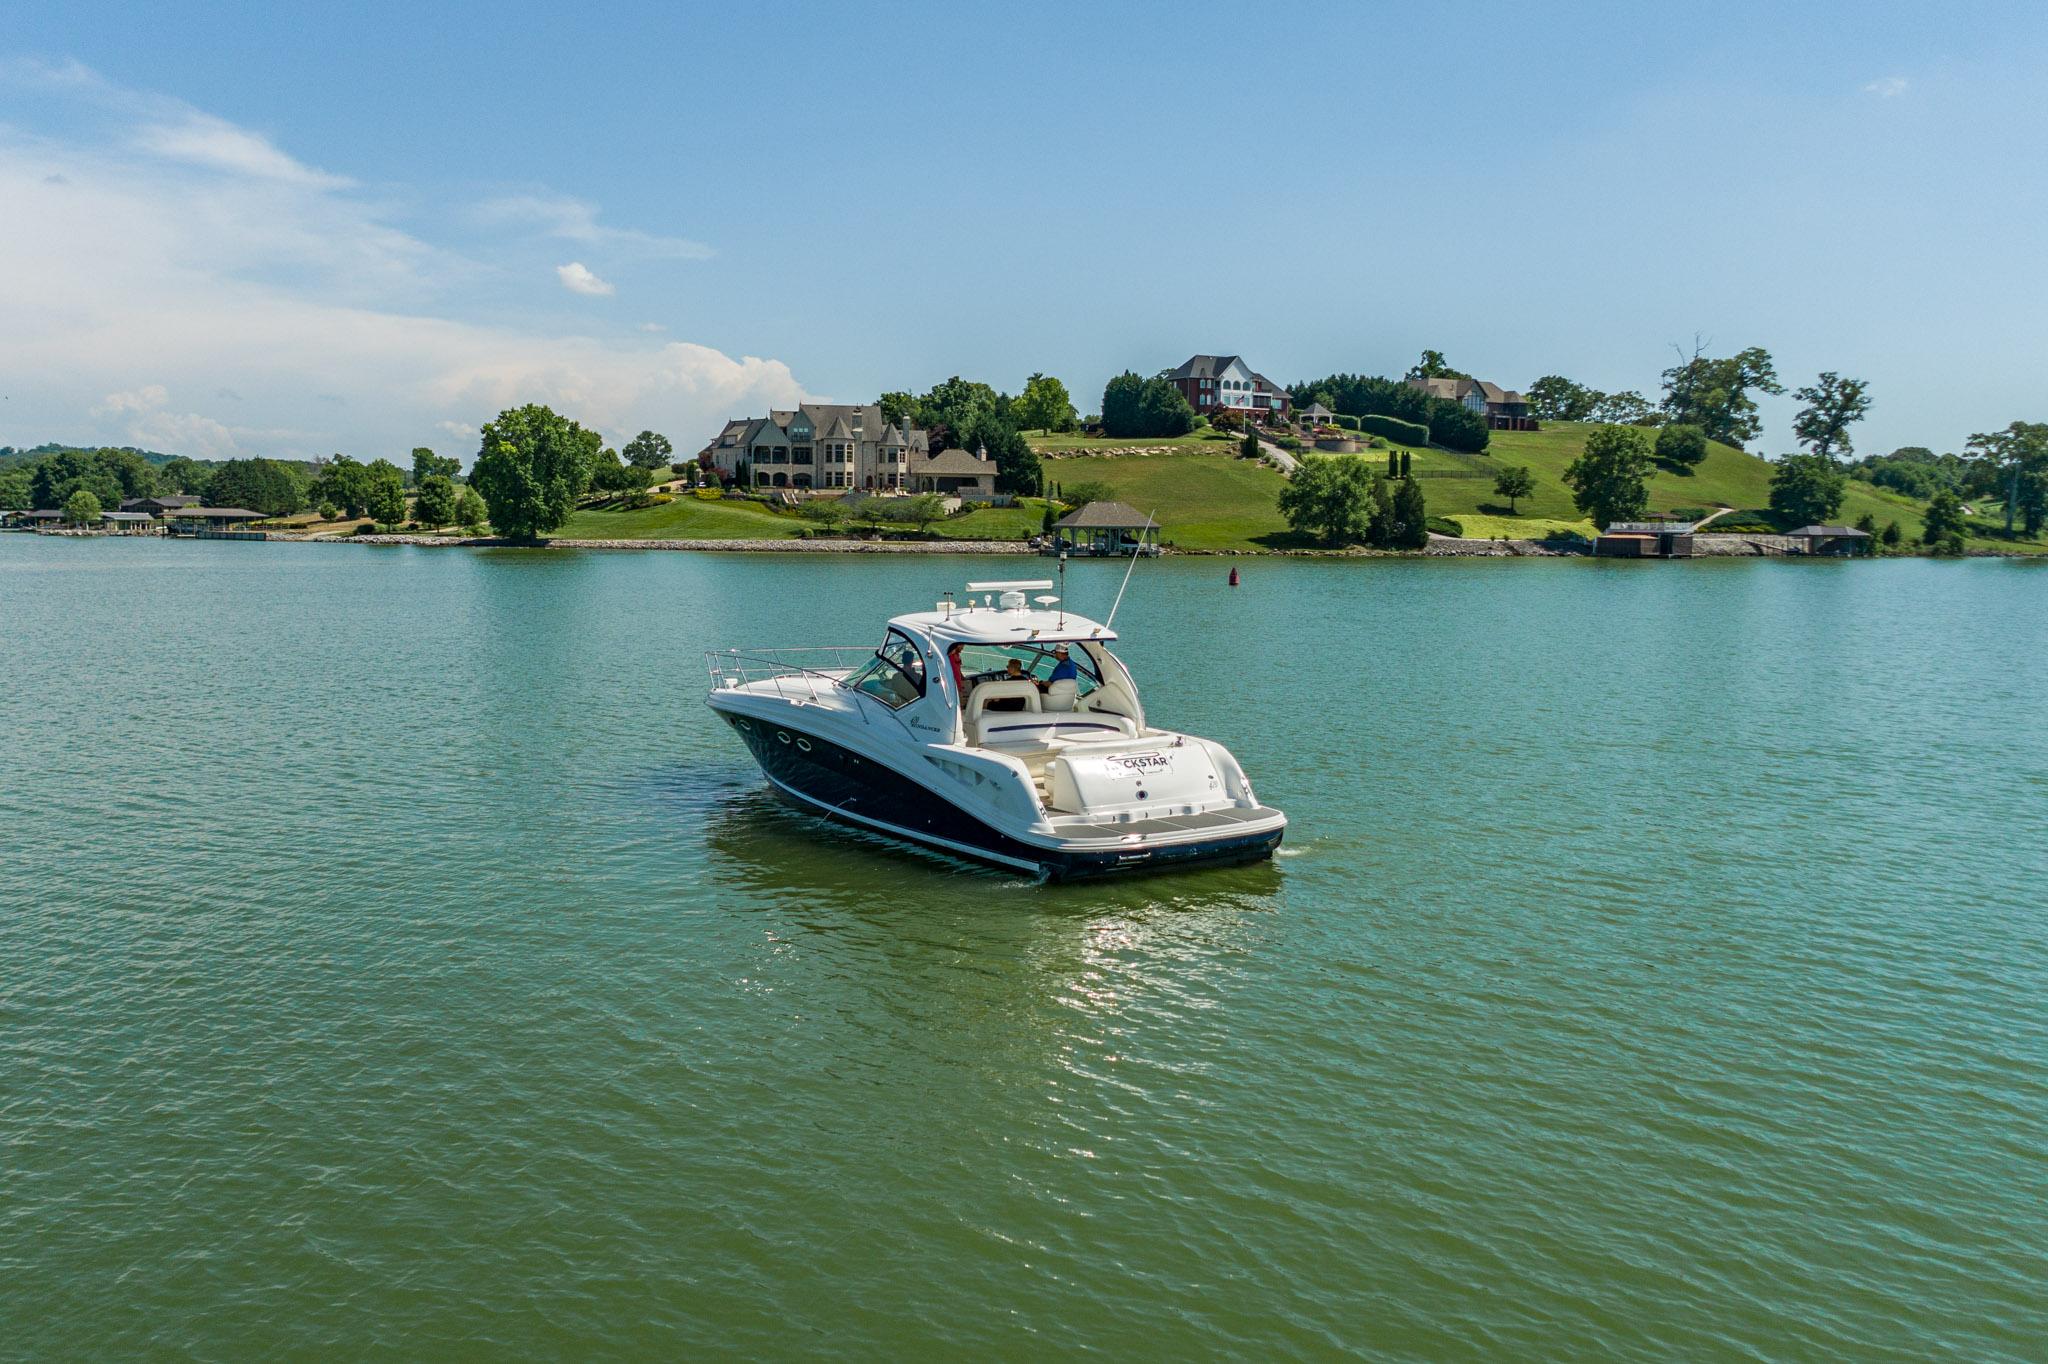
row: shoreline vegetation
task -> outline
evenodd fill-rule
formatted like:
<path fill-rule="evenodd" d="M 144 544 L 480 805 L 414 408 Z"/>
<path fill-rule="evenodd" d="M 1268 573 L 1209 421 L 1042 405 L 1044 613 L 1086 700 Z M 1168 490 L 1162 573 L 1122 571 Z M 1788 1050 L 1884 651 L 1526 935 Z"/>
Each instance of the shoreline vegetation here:
<path fill-rule="evenodd" d="M 1743 447 L 1758 435 L 1753 403 L 1727 396 L 1775 381 L 1760 350 L 1724 362 L 1696 357 L 1666 372 L 1667 400 L 1655 409 L 1635 395 L 1599 395 L 1548 375 L 1496 417 L 1438 395 L 1429 385 L 1466 383 L 1429 351 L 1405 381 L 1344 374 L 1292 387 L 1265 417 L 1211 403 L 1198 415 L 1166 376 L 1119 375 L 1105 391 L 1101 417 L 1079 418 L 1058 381 L 1036 374 L 1018 399 L 954 377 L 924 395 L 885 393 L 875 408 L 924 448 L 976 449 L 994 478 L 882 473 L 855 490 L 853 473 L 813 467 L 808 445 L 769 481 L 720 441 L 680 460 L 668 438 L 646 430 L 615 452 L 592 430 L 540 404 L 508 409 L 484 427 L 473 467 L 420 447 L 408 471 L 389 461 L 237 459 L 215 464 L 124 448 L 0 450 L 0 505 L 38 531 L 71 535 L 260 532 L 242 537 L 439 546 L 873 553 L 1040 554 L 1062 520 L 1094 503 L 1149 529 L 1168 554 L 1320 557 L 1560 557 L 1609 551 L 1633 558 L 1646 528 L 1687 536 L 1699 557 L 1862 551 L 1854 556 L 2048 556 L 2048 425 L 2025 423 L 1974 437 L 1964 457 L 1908 448 L 1850 463 L 1849 429 L 1869 405 L 1863 384 L 1824 373 L 1794 427 L 1807 452 L 1770 459 Z M 1738 370 L 1696 394 L 1688 375 Z"/>

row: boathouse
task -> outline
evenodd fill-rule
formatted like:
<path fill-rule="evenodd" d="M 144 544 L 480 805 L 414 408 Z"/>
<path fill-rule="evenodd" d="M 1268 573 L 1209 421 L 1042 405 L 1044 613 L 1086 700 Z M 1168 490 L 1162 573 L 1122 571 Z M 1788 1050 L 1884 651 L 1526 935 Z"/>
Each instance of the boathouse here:
<path fill-rule="evenodd" d="M 1119 555 L 1134 552 L 1158 553 L 1159 524 L 1148 515 L 1118 501 L 1096 501 L 1087 504 L 1053 524 L 1060 545 L 1085 555 Z"/>
<path fill-rule="evenodd" d="M 1863 556 L 1871 553 L 1873 538 L 1869 533 L 1855 527 L 1841 526 L 1810 525 L 1787 533 L 1789 538 L 1802 542 L 1804 554 L 1843 557 Z"/>
<path fill-rule="evenodd" d="M 1639 558 L 1690 558 L 1694 552 L 1693 537 L 1694 523 L 1682 521 L 1658 521 L 1654 522 L 1616 522 L 1607 527 L 1594 541 L 1595 556 Z"/>

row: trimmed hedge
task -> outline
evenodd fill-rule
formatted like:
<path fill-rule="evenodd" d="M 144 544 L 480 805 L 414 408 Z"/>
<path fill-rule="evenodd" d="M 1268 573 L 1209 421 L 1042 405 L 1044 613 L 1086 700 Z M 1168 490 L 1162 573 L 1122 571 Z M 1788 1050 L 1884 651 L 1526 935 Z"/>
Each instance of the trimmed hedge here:
<path fill-rule="evenodd" d="M 1414 446 L 1428 446 L 1430 438 L 1429 428 L 1422 424 L 1381 415 L 1373 414 L 1358 418 L 1358 430 L 1381 436 L 1402 444 Z"/>
<path fill-rule="evenodd" d="M 1341 414 L 1337 414 L 1332 418 L 1337 426 L 1354 431 L 1361 430 L 1359 417 Z"/>
<path fill-rule="evenodd" d="M 1436 516 L 1431 516 L 1426 519 L 1426 526 L 1429 531 L 1454 538 L 1464 538 L 1464 531 L 1461 523 L 1451 518 Z"/>

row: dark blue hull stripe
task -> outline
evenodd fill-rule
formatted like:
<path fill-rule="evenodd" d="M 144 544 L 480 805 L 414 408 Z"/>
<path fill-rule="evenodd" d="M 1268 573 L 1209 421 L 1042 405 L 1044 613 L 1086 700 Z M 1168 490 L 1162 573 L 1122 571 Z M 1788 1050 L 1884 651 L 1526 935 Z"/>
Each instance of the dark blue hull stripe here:
<path fill-rule="evenodd" d="M 810 807 L 870 829 L 1014 869 L 1034 871 L 1058 880 L 1129 871 L 1258 860 L 1270 856 L 1280 843 L 1283 829 L 1131 851 L 1072 852 L 1035 846 L 1005 834 L 894 769 L 820 737 L 778 723 L 722 712 L 775 786 Z"/>

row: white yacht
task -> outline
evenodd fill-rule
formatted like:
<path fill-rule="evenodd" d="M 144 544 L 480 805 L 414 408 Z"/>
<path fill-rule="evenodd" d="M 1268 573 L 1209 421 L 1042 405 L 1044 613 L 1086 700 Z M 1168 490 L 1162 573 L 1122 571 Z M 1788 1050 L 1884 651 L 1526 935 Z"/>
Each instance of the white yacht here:
<path fill-rule="evenodd" d="M 879 647 L 726 651 L 709 653 L 710 706 L 733 726 L 777 790 L 801 806 L 895 838 L 1052 879 L 1268 858 L 1281 842 L 1287 820 L 1280 811 L 1260 804 L 1238 762 L 1220 743 L 1150 725 L 1130 672 L 1108 647 L 1117 637 L 1109 627 L 1065 611 L 1054 596 L 1027 597 L 1054 584 L 1037 580 L 969 583 L 969 600 L 891 619 Z"/>

